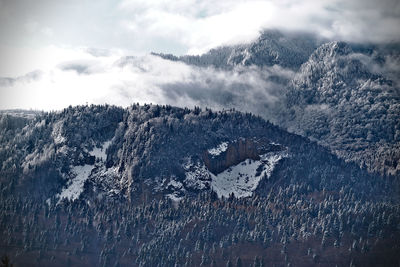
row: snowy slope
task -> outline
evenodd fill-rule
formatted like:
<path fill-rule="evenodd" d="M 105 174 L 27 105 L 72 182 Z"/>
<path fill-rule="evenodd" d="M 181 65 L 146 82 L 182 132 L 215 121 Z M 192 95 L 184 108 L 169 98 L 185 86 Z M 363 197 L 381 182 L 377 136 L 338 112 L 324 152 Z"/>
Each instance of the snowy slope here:
<path fill-rule="evenodd" d="M 75 176 L 70 182 L 66 189 L 65 187 L 60 194 L 57 194 L 57 196 L 60 200 L 67 199 L 71 201 L 78 199 L 80 195 L 83 191 L 84 184 L 90 175 L 94 167 L 94 165 L 85 165 L 83 166 L 74 166 L 71 171 L 71 175 Z"/>
<path fill-rule="evenodd" d="M 217 156 L 226 151 L 228 147 L 228 142 L 224 142 L 220 144 L 216 147 L 208 150 L 208 153 L 212 155 L 213 156 Z"/>
<path fill-rule="evenodd" d="M 89 154 L 96 157 L 96 159 L 100 159 L 104 162 L 106 161 L 107 157 L 106 153 L 106 149 L 110 146 L 111 142 L 112 141 L 107 141 L 103 143 L 101 148 L 95 147 Z"/>
<path fill-rule="evenodd" d="M 251 196 L 262 178 L 269 178 L 275 166 L 282 158 L 287 156 L 287 154 L 282 152 L 271 152 L 261 156 L 261 160 L 254 160 L 248 159 L 232 167 L 217 175 L 210 173 L 212 179 L 211 186 L 213 190 L 217 193 L 218 197 L 229 197 L 229 195 L 233 193 L 235 197 L 239 198 Z"/>
<path fill-rule="evenodd" d="M 92 151 L 89 152 L 90 155 L 95 156 L 97 162 L 98 160 L 99 162 L 92 165 L 88 164 L 81 166 L 71 166 L 71 170 L 68 177 L 74 177 L 68 181 L 67 186 L 61 192 L 55 196 L 59 199 L 58 203 L 64 199 L 71 201 L 78 199 L 84 189 L 84 185 L 94 171 L 95 169 L 102 173 L 107 172 L 106 167 L 105 169 L 104 163 L 106 160 L 107 156 L 105 151 L 111 143 L 111 141 L 105 141 L 100 148 L 95 147 Z"/>
<path fill-rule="evenodd" d="M 204 164 L 199 162 L 193 163 L 189 161 L 183 165 L 185 172 L 185 179 L 183 182 L 185 188 L 198 189 L 204 189 L 210 186 L 212 190 L 216 192 L 219 197 L 229 197 L 229 195 L 233 193 L 235 197 L 239 198 L 251 196 L 261 180 L 265 178 L 268 179 L 271 175 L 274 168 L 281 159 L 288 156 L 287 152 L 283 151 L 279 152 L 271 152 L 260 156 L 260 160 L 247 159 L 232 167 L 216 175 L 210 172 Z"/>

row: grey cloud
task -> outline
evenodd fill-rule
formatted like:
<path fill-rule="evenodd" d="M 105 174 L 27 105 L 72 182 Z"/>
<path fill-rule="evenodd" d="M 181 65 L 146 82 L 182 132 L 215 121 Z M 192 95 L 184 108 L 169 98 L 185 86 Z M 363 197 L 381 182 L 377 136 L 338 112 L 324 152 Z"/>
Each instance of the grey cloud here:
<path fill-rule="evenodd" d="M 210 107 L 216 109 L 224 109 L 234 108 L 238 110 L 255 113 L 260 115 L 267 119 L 274 121 L 284 102 L 285 94 L 285 85 L 281 83 L 271 81 L 271 76 L 288 77 L 288 71 L 282 69 L 280 75 L 276 68 L 271 67 L 267 69 L 260 69 L 243 72 L 239 74 L 235 71 L 228 71 L 212 76 L 211 72 L 205 74 L 204 71 L 198 70 L 199 72 L 192 80 L 184 82 L 169 83 L 160 85 L 163 101 L 166 103 L 185 106 L 191 106 Z M 236 75 L 240 77 L 231 78 Z"/>
<path fill-rule="evenodd" d="M 4 77 L 0 77 L 0 87 L 8 87 L 14 85 L 17 79 L 16 78 Z"/>
<path fill-rule="evenodd" d="M 71 61 L 73 62 L 65 62 L 58 65 L 58 68 L 63 71 L 73 71 L 80 75 L 89 75 L 95 73 L 100 72 L 100 70 L 97 62 L 75 61 Z"/>
<path fill-rule="evenodd" d="M 16 83 L 23 82 L 28 83 L 30 82 L 39 80 L 42 77 L 43 73 L 43 72 L 39 70 L 35 70 L 35 71 L 30 72 L 22 76 L 14 77 L 0 77 L 0 87 L 10 87 L 16 84 Z"/>
<path fill-rule="evenodd" d="M 110 50 L 106 49 L 96 48 L 88 48 L 87 47 L 86 52 L 95 57 L 106 57 L 111 55 L 111 54 Z"/>

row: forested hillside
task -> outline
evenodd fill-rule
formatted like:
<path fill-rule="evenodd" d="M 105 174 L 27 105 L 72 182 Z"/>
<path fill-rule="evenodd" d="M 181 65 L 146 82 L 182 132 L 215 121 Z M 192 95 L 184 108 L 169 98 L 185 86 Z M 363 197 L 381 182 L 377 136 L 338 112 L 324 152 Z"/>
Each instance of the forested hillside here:
<path fill-rule="evenodd" d="M 22 119 L 18 116 L 2 115 L 1 170 L 1 196 L 0 247 L 17 265 L 52 266 L 77 265 L 84 264 L 106 266 L 246 266 L 292 265 L 296 266 L 325 265 L 397 266 L 398 262 L 399 245 L 399 182 L 392 177 L 376 176 L 338 158 L 323 147 L 300 136 L 291 134 L 256 116 L 231 110 L 216 112 L 206 109 L 182 109 L 169 106 L 147 105 L 133 105 L 125 109 L 106 105 L 70 107 L 60 112 L 45 113 L 29 119 Z"/>

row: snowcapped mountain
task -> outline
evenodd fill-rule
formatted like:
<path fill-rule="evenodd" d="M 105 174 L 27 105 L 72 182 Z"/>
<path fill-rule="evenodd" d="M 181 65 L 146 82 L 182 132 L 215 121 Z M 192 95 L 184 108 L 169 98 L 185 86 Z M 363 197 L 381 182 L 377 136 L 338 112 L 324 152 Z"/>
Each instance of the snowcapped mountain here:
<path fill-rule="evenodd" d="M 400 125 L 398 120 L 400 112 L 400 88 L 392 81 L 376 70 L 379 64 L 371 57 L 354 51 L 350 45 L 343 42 L 331 42 L 323 45 L 315 51 L 293 79 L 291 88 L 288 93 L 288 104 L 294 117 L 293 119 L 295 131 L 315 139 L 328 146 L 339 155 L 348 160 L 353 160 L 373 171 L 382 173 L 386 172 L 394 175 L 399 172 Z"/>
<path fill-rule="evenodd" d="M 273 105 L 257 108 L 260 115 L 284 128 L 315 140 L 346 160 L 353 161 L 370 171 L 383 174 L 398 175 L 400 171 L 400 138 L 399 110 L 400 94 L 399 80 L 400 52 L 398 44 L 383 44 L 379 45 L 350 43 L 324 40 L 304 33 L 288 33 L 268 30 L 261 33 L 259 38 L 250 44 L 218 48 L 200 56 L 187 56 L 175 57 L 171 55 L 159 55 L 166 59 L 183 61 L 188 64 L 204 67 L 211 67 L 233 70 L 240 72 L 257 69 L 264 74 L 269 88 L 265 88 L 266 93 L 272 90 L 276 99 Z M 276 87 L 281 91 L 278 95 Z M 288 71 L 294 74 L 288 76 Z M 258 102 L 253 104 L 259 106 Z"/>
<path fill-rule="evenodd" d="M 275 30 L 266 30 L 261 33 L 257 40 L 247 44 L 232 46 L 227 46 L 211 49 L 209 52 L 199 56 L 192 56 L 188 55 L 177 57 L 173 55 L 153 53 L 153 55 L 158 55 L 165 59 L 184 62 L 188 64 L 203 67 L 211 66 L 224 69 L 231 69 L 235 67 L 246 66 L 255 66 L 260 67 L 278 65 L 284 68 L 288 68 L 296 71 L 308 58 L 313 52 L 322 42 L 318 37 L 305 33 L 285 33 Z"/>

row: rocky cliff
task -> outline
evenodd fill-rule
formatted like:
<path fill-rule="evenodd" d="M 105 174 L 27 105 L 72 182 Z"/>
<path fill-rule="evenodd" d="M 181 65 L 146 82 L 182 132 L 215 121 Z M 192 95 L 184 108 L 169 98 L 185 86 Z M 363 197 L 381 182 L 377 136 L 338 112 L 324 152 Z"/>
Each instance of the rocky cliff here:
<path fill-rule="evenodd" d="M 267 139 L 255 139 L 241 138 L 225 144 L 225 148 L 219 151 L 215 152 L 215 149 L 211 149 L 204 151 L 203 156 L 203 160 L 206 166 L 212 173 L 217 174 L 222 172 L 230 167 L 239 163 L 247 159 L 259 160 L 261 155 L 270 152 L 276 151 L 280 151 L 284 149 L 284 147 L 278 144 L 272 143 Z"/>

